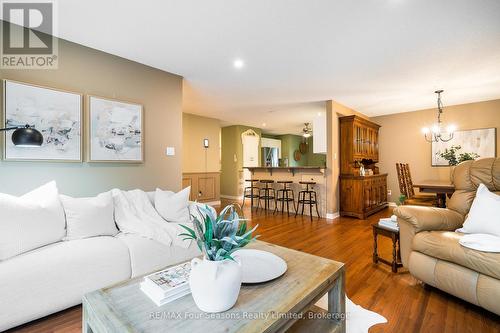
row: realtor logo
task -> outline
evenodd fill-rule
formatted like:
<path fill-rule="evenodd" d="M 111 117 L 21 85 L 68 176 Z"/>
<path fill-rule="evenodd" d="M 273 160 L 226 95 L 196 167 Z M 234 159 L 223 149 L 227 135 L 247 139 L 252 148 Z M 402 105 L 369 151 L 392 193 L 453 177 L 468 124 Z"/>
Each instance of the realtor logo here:
<path fill-rule="evenodd" d="M 55 2 L 51 0 L 40 1 L 0 0 L 2 12 L 2 43 L 1 68 L 10 69 L 57 69 L 57 38 L 53 37 L 55 33 Z"/>

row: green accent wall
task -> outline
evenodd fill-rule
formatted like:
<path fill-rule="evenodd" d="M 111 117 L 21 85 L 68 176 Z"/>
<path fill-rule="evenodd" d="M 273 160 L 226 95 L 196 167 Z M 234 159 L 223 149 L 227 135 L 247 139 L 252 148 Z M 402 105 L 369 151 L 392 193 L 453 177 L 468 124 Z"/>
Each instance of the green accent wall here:
<path fill-rule="evenodd" d="M 326 167 L 326 154 L 317 154 L 313 153 L 313 137 L 309 137 L 308 140 L 309 149 L 307 155 L 306 153 L 307 159 L 307 165 L 310 166 L 322 166 Z"/>
<path fill-rule="evenodd" d="M 230 196 L 239 196 L 239 188 L 240 174 L 243 170 L 243 147 L 241 138 L 241 134 L 247 130 L 250 129 L 254 130 L 259 136 L 262 136 L 262 129 L 240 125 L 232 125 L 234 126 L 223 127 L 221 130 L 221 178 L 220 182 L 221 186 L 221 195 Z M 259 161 L 260 159 L 260 143 L 259 145 Z"/>
<path fill-rule="evenodd" d="M 228 127 L 223 127 L 221 130 L 221 177 L 220 181 L 221 187 L 221 195 L 236 195 L 233 193 L 237 193 L 236 184 L 238 183 L 237 176 L 237 165 L 234 161 L 234 157 L 237 152 L 237 143 L 236 126 L 230 126 Z"/>
<path fill-rule="evenodd" d="M 300 161 L 294 161 L 294 152 L 299 149 L 299 146 L 302 141 L 302 136 L 288 134 L 280 136 L 282 147 L 282 159 L 287 158 L 289 162 L 288 166 L 302 166 L 306 165 L 307 161 L 303 154 Z"/>
<path fill-rule="evenodd" d="M 294 161 L 294 152 L 299 149 L 299 146 L 303 139 L 302 136 L 289 134 L 276 137 L 281 140 L 282 154 L 282 159 L 288 158 L 289 162 L 289 166 L 326 166 L 326 154 L 313 154 L 313 138 L 311 137 L 307 139 L 307 141 L 309 148 L 307 153 L 301 156 L 300 161 Z"/>

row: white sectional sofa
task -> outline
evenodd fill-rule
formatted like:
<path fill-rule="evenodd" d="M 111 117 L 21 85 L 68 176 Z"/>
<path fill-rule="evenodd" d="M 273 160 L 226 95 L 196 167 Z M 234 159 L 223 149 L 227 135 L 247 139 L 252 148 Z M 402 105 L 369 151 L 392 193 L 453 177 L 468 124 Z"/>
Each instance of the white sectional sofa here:
<path fill-rule="evenodd" d="M 167 246 L 157 241 L 134 234 L 125 234 L 120 232 L 114 236 L 101 236 L 67 241 L 63 240 L 28 251 L 0 262 L 0 331 L 8 329 L 81 303 L 82 296 L 89 292 L 178 263 L 188 260 L 200 254 L 195 242 L 192 242 L 188 248 L 171 245 Z M 190 209 L 194 208 L 197 203 L 190 203 Z"/>

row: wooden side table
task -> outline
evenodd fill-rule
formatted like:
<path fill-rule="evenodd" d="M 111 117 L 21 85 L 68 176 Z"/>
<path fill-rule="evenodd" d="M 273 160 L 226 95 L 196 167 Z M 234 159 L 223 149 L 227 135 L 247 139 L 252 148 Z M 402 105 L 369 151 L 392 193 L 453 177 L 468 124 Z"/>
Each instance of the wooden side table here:
<path fill-rule="evenodd" d="M 373 258 L 373 262 L 378 263 L 379 261 L 392 267 L 392 272 L 397 273 L 398 267 L 402 267 L 400 251 L 399 236 L 399 231 L 395 231 L 381 226 L 377 223 L 372 224 L 374 241 Z M 392 261 L 387 260 L 378 256 L 378 235 L 384 236 L 390 238 L 391 238 L 393 247 L 392 256 Z"/>

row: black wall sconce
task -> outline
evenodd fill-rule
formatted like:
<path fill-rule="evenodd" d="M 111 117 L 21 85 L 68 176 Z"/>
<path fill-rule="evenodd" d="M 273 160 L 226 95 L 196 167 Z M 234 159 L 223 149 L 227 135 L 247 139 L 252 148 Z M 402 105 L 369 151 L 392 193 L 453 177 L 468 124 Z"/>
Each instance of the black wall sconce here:
<path fill-rule="evenodd" d="M 43 137 L 41 133 L 33 127 L 29 125 L 24 125 L 26 126 L 21 126 L 11 127 L 0 129 L 0 132 L 5 131 L 14 130 L 11 139 L 15 146 L 20 147 L 38 147 L 42 146 L 43 142 Z"/>

